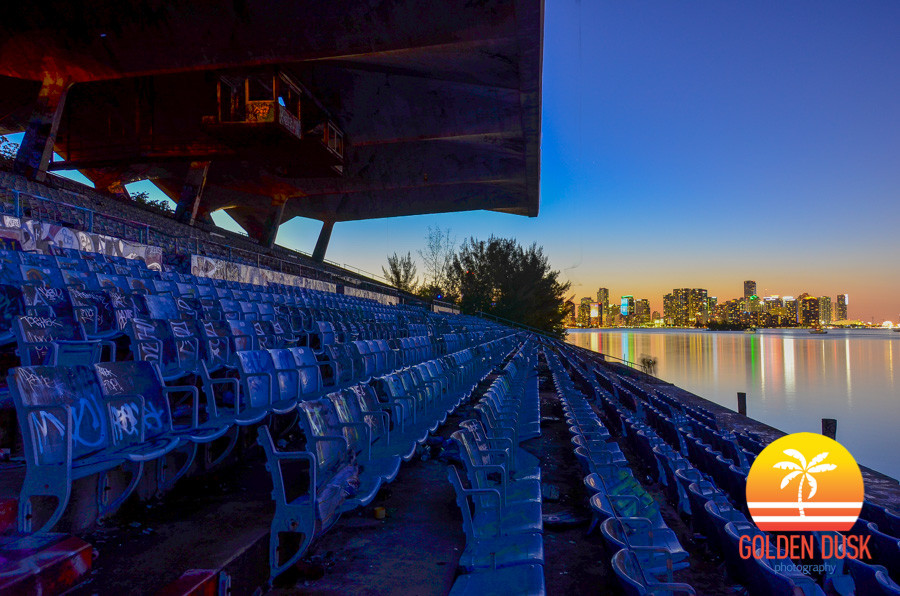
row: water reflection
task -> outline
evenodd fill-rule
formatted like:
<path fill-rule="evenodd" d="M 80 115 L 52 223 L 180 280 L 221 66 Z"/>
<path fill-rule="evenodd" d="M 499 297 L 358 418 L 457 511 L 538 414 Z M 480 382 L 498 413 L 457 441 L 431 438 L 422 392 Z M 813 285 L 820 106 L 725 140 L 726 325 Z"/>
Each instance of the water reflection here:
<path fill-rule="evenodd" d="M 642 353 L 657 358 L 657 376 L 731 409 L 736 409 L 736 392 L 745 391 L 748 396 L 748 415 L 787 432 L 821 432 L 821 418 L 837 418 L 839 439 L 854 455 L 860 463 L 900 478 L 900 462 L 894 457 L 900 450 L 900 387 L 895 385 L 893 371 L 893 344 L 900 341 L 900 334 L 879 330 L 830 330 L 826 336 L 811 336 L 804 330 L 760 330 L 758 334 L 680 330 L 605 330 L 601 331 L 569 331 L 568 342 L 635 362 Z"/>

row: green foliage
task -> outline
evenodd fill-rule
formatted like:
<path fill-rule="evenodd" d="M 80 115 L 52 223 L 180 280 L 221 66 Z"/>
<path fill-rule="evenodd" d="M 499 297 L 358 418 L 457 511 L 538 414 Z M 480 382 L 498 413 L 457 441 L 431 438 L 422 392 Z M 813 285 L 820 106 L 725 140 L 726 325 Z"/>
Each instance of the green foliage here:
<path fill-rule="evenodd" d="M 444 302 L 453 303 L 457 303 L 457 297 L 448 292 L 440 286 L 433 284 L 424 284 L 417 289 L 415 293 L 424 300 L 429 301 L 439 300 Z"/>
<path fill-rule="evenodd" d="M 415 293 L 418 285 L 418 280 L 416 276 L 417 270 L 417 266 L 411 257 L 411 253 L 408 252 L 406 256 L 398 256 L 396 252 L 388 258 L 388 269 L 382 268 L 383 274 L 390 284 L 402 291 L 410 293 Z"/>
<path fill-rule="evenodd" d="M 459 304 L 463 313 L 474 314 L 480 311 L 540 329 L 550 334 L 560 336 L 564 333 L 563 321 L 565 316 L 564 301 L 570 283 L 560 283 L 558 271 L 552 270 L 542 248 L 534 244 L 525 249 L 513 239 L 507 239 L 491 236 L 487 241 L 471 238 L 464 241 L 458 252 L 453 257 L 448 272 L 448 292 L 459 296 Z"/>
<path fill-rule="evenodd" d="M 11 142 L 6 137 L 0 137 L 0 161 L 9 166 L 13 163 L 19 148 L 19 144 Z"/>
<path fill-rule="evenodd" d="M 171 205 L 168 201 L 151 199 L 149 193 L 145 191 L 140 191 L 130 195 L 134 201 L 140 204 L 148 206 L 167 212 L 173 212 Z"/>

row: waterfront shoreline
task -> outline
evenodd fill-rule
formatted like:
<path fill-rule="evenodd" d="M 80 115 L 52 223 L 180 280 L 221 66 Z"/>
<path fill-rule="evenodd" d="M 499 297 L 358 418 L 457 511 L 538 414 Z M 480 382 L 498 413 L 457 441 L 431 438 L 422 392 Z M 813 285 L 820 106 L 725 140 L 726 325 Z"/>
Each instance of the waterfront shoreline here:
<path fill-rule="evenodd" d="M 625 375 L 644 385 L 655 386 L 665 386 L 668 392 L 685 404 L 704 408 L 713 414 L 720 427 L 733 430 L 754 432 L 764 438 L 767 444 L 789 433 L 749 417 L 695 394 L 669 382 L 622 364 L 606 360 L 605 355 L 582 347 L 583 353 L 590 355 L 593 360 L 613 369 L 618 374 Z M 890 508 L 895 508 L 900 501 L 900 480 L 861 464 L 859 466 L 864 479 L 866 498 L 874 503 Z"/>

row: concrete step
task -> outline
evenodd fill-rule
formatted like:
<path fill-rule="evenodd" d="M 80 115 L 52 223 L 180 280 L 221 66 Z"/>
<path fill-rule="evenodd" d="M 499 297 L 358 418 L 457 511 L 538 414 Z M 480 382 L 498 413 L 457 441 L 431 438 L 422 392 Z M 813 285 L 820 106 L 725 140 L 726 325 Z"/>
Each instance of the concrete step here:
<path fill-rule="evenodd" d="M 76 537 L 59 533 L 44 533 L 31 535 L 11 534 L 0 536 L 0 593 L 9 596 L 40 594 L 46 596 L 50 596 L 63 593 L 87 579 L 92 569 L 92 548 L 90 544 Z"/>
<path fill-rule="evenodd" d="M 274 503 L 271 498 L 271 479 L 260 458 L 251 460 L 201 477 L 187 478 L 161 500 L 150 502 L 132 502 L 115 517 L 81 536 L 98 550 L 91 582 L 75 589 L 68 596 L 92 596 L 96 594 L 206 594 L 214 583 L 218 594 L 218 583 L 209 579 L 224 571 L 232 580 L 232 594 L 252 594 L 258 588 L 265 588 L 268 578 L 268 533 L 274 510 Z"/>
<path fill-rule="evenodd" d="M 208 569 L 192 569 L 185 572 L 176 580 L 157 592 L 156 596 L 224 596 L 230 592 L 230 579 L 227 575 L 216 570 Z"/>

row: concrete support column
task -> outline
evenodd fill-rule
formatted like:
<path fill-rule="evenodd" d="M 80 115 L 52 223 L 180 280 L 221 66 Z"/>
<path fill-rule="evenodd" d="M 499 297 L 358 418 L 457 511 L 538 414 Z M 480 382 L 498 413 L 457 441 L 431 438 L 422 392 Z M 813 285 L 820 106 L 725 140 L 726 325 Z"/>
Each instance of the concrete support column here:
<path fill-rule="evenodd" d="M 203 189 L 205 184 L 210 163 L 209 161 L 197 161 L 191 163 L 181 191 L 175 213 L 176 220 L 192 225 L 198 217 Z M 201 219 L 204 214 L 199 214 Z"/>
<path fill-rule="evenodd" d="M 38 182 L 46 181 L 47 171 L 52 158 L 57 132 L 64 108 L 66 95 L 70 85 L 69 81 L 52 69 L 48 69 L 45 74 L 35 110 L 30 120 L 15 160 L 14 168 L 16 172 Z"/>
<path fill-rule="evenodd" d="M 264 222 L 260 235 L 258 239 L 261 245 L 271 249 L 274 245 L 283 215 L 285 206 L 289 196 L 282 194 L 277 194 L 273 196 L 271 208 L 267 217 Z"/>
<path fill-rule="evenodd" d="M 315 261 L 322 262 L 324 259 L 326 251 L 328 246 L 335 222 L 333 221 L 324 221 L 312 257 Z"/>

